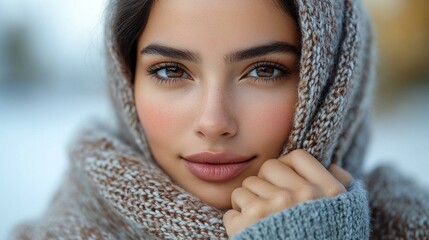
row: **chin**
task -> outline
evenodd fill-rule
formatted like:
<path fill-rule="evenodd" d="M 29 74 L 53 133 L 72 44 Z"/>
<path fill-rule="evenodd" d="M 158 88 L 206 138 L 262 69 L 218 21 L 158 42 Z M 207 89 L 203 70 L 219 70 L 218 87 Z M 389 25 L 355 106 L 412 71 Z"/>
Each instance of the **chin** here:
<path fill-rule="evenodd" d="M 193 184 L 190 189 L 185 189 L 190 192 L 204 202 L 221 210 L 228 210 L 232 208 L 231 201 L 231 194 L 234 189 L 241 186 L 241 180 L 238 184 L 228 183 L 230 184 L 224 183 L 219 183 L 205 182 L 201 184 Z"/>
<path fill-rule="evenodd" d="M 231 193 L 223 193 L 213 194 L 209 193 L 211 194 L 206 194 L 203 196 L 198 197 L 204 202 L 220 210 L 226 211 L 232 208 L 231 201 Z"/>

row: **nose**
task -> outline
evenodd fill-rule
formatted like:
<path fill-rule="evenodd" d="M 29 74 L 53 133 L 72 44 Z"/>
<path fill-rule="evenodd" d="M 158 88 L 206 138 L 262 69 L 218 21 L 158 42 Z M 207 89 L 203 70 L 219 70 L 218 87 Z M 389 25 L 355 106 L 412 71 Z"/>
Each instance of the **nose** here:
<path fill-rule="evenodd" d="M 232 105 L 221 91 L 216 92 L 207 94 L 203 101 L 201 102 L 200 111 L 196 119 L 195 126 L 195 131 L 198 136 L 210 140 L 215 140 L 231 138 L 237 134 L 238 128 L 236 121 L 231 113 L 231 105 Z"/>

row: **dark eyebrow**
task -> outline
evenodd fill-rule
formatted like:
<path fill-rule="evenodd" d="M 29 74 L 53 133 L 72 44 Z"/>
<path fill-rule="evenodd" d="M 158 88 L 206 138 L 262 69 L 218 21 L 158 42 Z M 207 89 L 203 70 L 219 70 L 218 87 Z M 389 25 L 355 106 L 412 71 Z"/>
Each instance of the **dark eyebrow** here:
<path fill-rule="evenodd" d="M 278 41 L 246 49 L 230 54 L 225 57 L 225 62 L 229 63 L 238 61 L 246 59 L 253 58 L 265 55 L 272 53 L 292 53 L 298 55 L 296 56 L 300 56 L 300 50 L 295 46 L 286 42 L 280 42 Z"/>
<path fill-rule="evenodd" d="M 246 59 L 253 58 L 273 53 L 293 53 L 300 57 L 300 50 L 295 46 L 286 42 L 273 42 L 270 43 L 242 50 L 229 54 L 224 58 L 225 62 L 228 63 L 239 61 Z M 158 44 L 151 44 L 141 50 L 141 54 L 157 54 L 166 57 L 185 60 L 195 62 L 201 62 L 201 57 L 199 54 L 189 50 L 183 49 L 178 49 Z"/>
<path fill-rule="evenodd" d="M 195 62 L 201 62 L 201 57 L 196 53 L 189 50 L 182 49 L 178 49 L 158 44 L 152 44 L 142 49 L 141 53 L 144 54 L 156 54 L 171 58 L 180 59 Z"/>

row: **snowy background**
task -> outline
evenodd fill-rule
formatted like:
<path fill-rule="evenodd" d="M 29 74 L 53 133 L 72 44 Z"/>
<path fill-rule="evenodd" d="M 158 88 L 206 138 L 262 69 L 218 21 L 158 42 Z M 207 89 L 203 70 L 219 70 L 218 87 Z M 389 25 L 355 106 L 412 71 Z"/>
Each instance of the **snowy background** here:
<path fill-rule="evenodd" d="M 109 107 L 105 93 L 102 51 L 102 28 L 103 0 L 59 0 L 53 1 L 43 0 L 1 0 L 0 5 L 0 195 L 0 239 L 5 239 L 11 227 L 22 221 L 36 218 L 42 214 L 59 184 L 67 165 L 67 145 L 78 127 L 91 117 L 107 118 L 109 114 Z M 372 142 L 365 167 L 369 169 L 382 162 L 389 162 L 413 177 L 429 189 L 428 161 L 429 141 L 429 85 L 427 79 L 414 87 L 394 92 L 394 96 L 390 96 L 387 104 L 377 104 L 374 110 L 374 125 Z"/>

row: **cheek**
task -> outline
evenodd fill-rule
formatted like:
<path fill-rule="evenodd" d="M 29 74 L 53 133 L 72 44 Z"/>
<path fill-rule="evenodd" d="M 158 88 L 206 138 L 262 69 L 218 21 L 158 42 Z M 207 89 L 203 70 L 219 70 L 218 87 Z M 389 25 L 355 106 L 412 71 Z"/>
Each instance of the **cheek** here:
<path fill-rule="evenodd" d="M 137 112 L 142 125 L 145 131 L 145 134 L 148 139 L 151 146 L 160 146 L 169 144 L 166 140 L 170 139 L 174 141 L 173 136 L 177 136 L 178 132 L 183 126 L 181 126 L 180 111 L 181 108 L 176 104 L 172 104 L 167 100 L 163 100 L 151 95 L 150 91 L 135 92 Z"/>
<path fill-rule="evenodd" d="M 281 104 L 273 104 L 268 107 L 264 110 L 264 114 L 258 119 L 258 125 L 265 127 L 259 129 L 266 131 L 265 136 L 273 138 L 273 140 L 278 141 L 285 141 L 286 138 L 291 128 L 292 123 L 293 119 L 294 109 L 294 103 L 291 104 L 291 107 L 285 108 L 284 102 Z"/>
<path fill-rule="evenodd" d="M 171 123 L 174 118 L 175 114 L 168 107 L 157 104 L 152 104 L 143 100 L 140 104 L 136 103 L 137 107 L 138 114 L 142 125 L 148 138 L 152 139 L 155 138 L 164 138 L 169 133 L 173 130 Z"/>
<path fill-rule="evenodd" d="M 280 97 L 272 98 L 267 101 L 258 101 L 251 104 L 252 108 L 248 110 L 247 127 L 248 132 L 254 137 L 250 138 L 255 140 L 251 144 L 261 150 L 259 151 L 264 154 L 266 158 L 277 158 L 283 146 L 286 142 L 291 130 L 293 122 L 296 100 L 295 96 L 284 97 Z"/>

